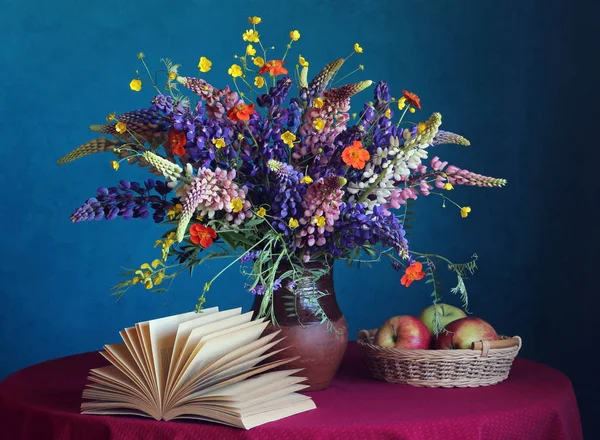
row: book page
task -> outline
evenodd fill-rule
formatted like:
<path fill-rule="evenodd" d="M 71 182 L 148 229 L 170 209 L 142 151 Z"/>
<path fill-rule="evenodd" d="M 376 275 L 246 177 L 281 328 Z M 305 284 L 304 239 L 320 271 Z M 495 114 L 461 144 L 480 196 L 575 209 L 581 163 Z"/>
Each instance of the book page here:
<path fill-rule="evenodd" d="M 175 367 L 172 376 L 172 380 L 167 395 L 171 395 L 176 385 L 180 383 L 182 374 L 185 370 L 186 371 L 200 349 L 200 343 L 202 339 L 211 335 L 220 334 L 230 329 L 235 328 L 243 324 L 251 322 L 252 316 L 252 311 L 244 314 L 231 317 L 201 326 L 192 330 L 180 355 L 180 359 Z"/>
<path fill-rule="evenodd" d="M 124 343 L 119 344 L 109 344 L 104 346 L 106 352 L 100 352 L 104 357 L 135 383 L 137 384 L 140 390 L 144 390 L 152 394 L 146 384 L 140 371 L 131 354 Z"/>
<path fill-rule="evenodd" d="M 241 307 L 236 309 L 227 310 L 219 312 L 218 307 L 207 309 L 205 309 L 194 319 L 180 323 L 178 326 L 173 347 L 173 351 L 170 366 L 170 371 L 179 359 L 182 350 L 192 330 L 200 326 L 223 319 L 230 316 L 241 314 Z"/>
<path fill-rule="evenodd" d="M 171 360 L 177 329 L 180 323 L 198 318 L 199 314 L 195 312 L 188 312 L 148 321 L 148 327 L 151 349 L 151 361 L 153 364 L 159 400 L 159 405 L 162 405 L 163 393 L 165 387 L 168 374 L 169 365 Z"/>
<path fill-rule="evenodd" d="M 86 385 L 90 388 L 112 392 L 119 394 L 124 393 L 134 396 L 138 399 L 139 402 L 144 402 L 150 406 L 155 405 L 152 396 L 142 389 L 113 365 L 108 365 L 110 366 L 90 370 L 90 374 L 87 379 L 93 383 Z"/>
<path fill-rule="evenodd" d="M 185 383 L 206 366 L 215 360 L 229 352 L 257 340 L 268 324 L 268 322 L 252 321 L 251 322 L 209 335 L 204 336 L 198 345 L 198 349 L 194 351 L 187 366 L 182 373 L 178 382 L 178 386 Z"/>
<path fill-rule="evenodd" d="M 153 391 L 153 395 L 157 396 L 157 402 L 158 400 L 158 391 L 156 383 L 156 378 L 154 362 L 153 363 L 152 347 L 150 341 L 149 327 L 148 322 L 135 323 L 137 338 L 141 344 L 142 352 L 145 364 L 147 366 L 149 375 L 148 378 L 149 379 L 148 384 L 149 388 Z"/>
<path fill-rule="evenodd" d="M 150 376 L 150 371 L 148 366 L 146 363 L 141 344 L 141 342 L 138 338 L 138 334 L 134 326 L 129 328 L 127 328 L 120 332 L 120 335 L 134 359 L 140 370 L 146 383 L 151 383 Z"/>
<path fill-rule="evenodd" d="M 209 375 L 204 375 L 202 371 L 186 384 L 183 389 L 185 394 L 191 393 L 211 387 L 211 386 L 230 379 L 252 369 L 259 363 L 264 361 L 270 357 L 286 349 L 286 347 L 278 350 L 272 351 L 258 357 L 250 357 L 244 361 L 239 363 L 231 363 Z"/>
<path fill-rule="evenodd" d="M 242 363 L 252 358 L 256 358 L 260 356 L 265 352 L 281 342 L 284 338 L 277 339 L 276 341 L 270 342 L 282 331 L 280 330 L 274 332 L 262 337 L 251 343 L 243 346 L 226 354 L 211 364 L 202 371 L 200 375 L 210 375 L 219 373 L 222 369 L 227 368 L 236 364 Z"/>
<path fill-rule="evenodd" d="M 213 421 L 238 427 L 248 429 L 270 422 L 317 408 L 311 398 L 298 394 L 294 393 L 274 400 L 275 408 L 271 408 L 261 412 L 248 415 L 243 415 L 217 409 L 210 408 L 200 405 L 191 405 L 179 408 L 172 415 L 169 419 L 165 418 L 165 420 L 178 419 L 187 419 Z"/>
<path fill-rule="evenodd" d="M 292 376 L 299 371 L 297 370 L 280 371 L 268 372 L 228 386 L 211 390 L 213 391 L 195 393 L 185 397 L 182 401 L 180 406 L 184 406 L 187 404 L 210 404 L 219 402 L 224 405 L 233 408 L 241 408 L 253 406 L 257 402 L 253 403 L 256 399 L 266 398 L 274 393 L 280 393 L 280 390 L 285 389 L 291 386 L 297 386 L 301 389 L 308 387 L 308 385 L 299 383 L 306 381 L 306 377 Z"/>
<path fill-rule="evenodd" d="M 233 377 L 205 388 L 203 391 L 207 393 L 219 388 L 227 386 L 244 380 L 248 378 L 278 367 L 290 362 L 298 359 L 300 357 L 296 356 L 297 357 L 288 358 L 274 361 L 266 364 L 260 365 L 249 370 L 243 372 Z M 183 386 L 183 390 L 179 391 L 172 396 L 170 408 L 177 406 L 178 402 L 187 395 L 187 389 Z"/>
<path fill-rule="evenodd" d="M 207 326 L 214 323 L 219 322 L 231 317 L 241 315 L 241 306 L 240 308 L 211 313 L 205 316 L 203 315 L 199 318 L 182 323 L 180 323 L 178 327 L 166 384 L 165 395 L 169 395 L 173 383 L 178 376 L 193 349 L 195 348 L 202 334 L 197 331 L 192 337 L 192 332 L 198 328 Z"/>
<path fill-rule="evenodd" d="M 244 414 L 241 418 L 242 423 L 245 429 L 250 429 L 257 426 L 307 411 L 316 409 L 316 405 L 310 397 L 295 393 L 276 399 L 271 403 L 274 405 L 265 410 L 248 415 Z"/>

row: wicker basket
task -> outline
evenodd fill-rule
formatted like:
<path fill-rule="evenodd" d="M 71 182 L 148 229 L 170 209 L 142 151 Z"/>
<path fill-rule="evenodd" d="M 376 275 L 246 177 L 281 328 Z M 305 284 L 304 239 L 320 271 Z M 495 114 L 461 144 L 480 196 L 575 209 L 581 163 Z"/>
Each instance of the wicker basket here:
<path fill-rule="evenodd" d="M 413 350 L 381 347 L 373 344 L 373 340 L 376 330 L 360 330 L 357 342 L 364 351 L 368 368 L 375 379 L 396 383 L 427 387 L 472 387 L 493 385 L 503 381 L 507 378 L 514 359 L 521 348 L 522 339 L 518 336 L 510 338 L 501 336 L 499 341 L 480 341 L 474 344 L 474 349 L 436 350 Z"/>

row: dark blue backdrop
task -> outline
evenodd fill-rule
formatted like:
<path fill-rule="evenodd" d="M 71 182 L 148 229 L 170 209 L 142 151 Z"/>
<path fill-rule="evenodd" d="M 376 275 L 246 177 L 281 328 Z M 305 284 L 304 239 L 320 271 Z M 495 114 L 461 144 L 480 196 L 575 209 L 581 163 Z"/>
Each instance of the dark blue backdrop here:
<path fill-rule="evenodd" d="M 201 54 L 214 61 L 206 79 L 221 87 L 227 82 L 226 69 L 243 47 L 240 38 L 249 14 L 263 17 L 261 38 L 282 48 L 290 29 L 299 29 L 302 35 L 292 59 L 300 52 L 309 60 L 313 69 L 348 53 L 356 40 L 364 47 L 364 54 L 351 60 L 367 66 L 359 79 L 387 80 L 396 97 L 404 87 L 420 94 L 426 112 L 439 111 L 444 115 L 444 128 L 460 132 L 472 141 L 471 148 L 441 147 L 433 153 L 463 168 L 509 179 L 506 189 L 461 188 L 452 195 L 474 211 L 463 221 L 455 210 L 441 208 L 437 199 L 419 202 L 418 227 L 411 238 L 412 248 L 441 253 L 459 262 L 478 252 L 481 271 L 469 283 L 472 312 L 491 322 L 503 334 L 520 334 L 524 340 L 523 356 L 549 364 L 567 373 L 576 387 L 588 439 L 598 426 L 592 415 L 598 410 L 596 381 L 586 351 L 594 349 L 592 333 L 592 269 L 595 220 L 585 212 L 598 195 L 587 141 L 594 127 L 588 110 L 594 102 L 584 77 L 593 50 L 590 9 L 565 1 L 380 1 L 331 0 L 294 2 L 272 1 L 191 1 L 176 3 L 149 1 L 45 1 L 0 0 L 0 48 L 2 145 L 0 151 L 2 186 L 0 276 L 0 378 L 33 363 L 78 352 L 95 350 L 117 338 L 117 331 L 138 321 L 192 308 L 204 282 L 221 267 L 214 264 L 176 281 L 170 293 L 160 295 L 132 289 L 117 305 L 107 290 L 119 281 L 120 266 L 133 267 L 156 256 L 153 244 L 160 229 L 150 221 L 114 221 L 72 225 L 67 217 L 99 187 L 142 175 L 137 169 L 125 167 L 115 173 L 108 164 L 109 156 L 96 155 L 61 168 L 54 164 L 58 157 L 94 136 L 86 128 L 89 123 L 101 123 L 110 111 L 122 112 L 147 105 L 152 94 L 148 86 L 139 94 L 129 91 L 128 83 L 140 66 L 134 55 L 143 50 L 155 67 L 162 56 L 183 64 L 182 73 L 194 74 Z M 392 314 L 415 314 L 430 302 L 428 287 L 421 283 L 407 289 L 400 287 L 397 274 L 384 264 L 370 268 L 350 269 L 339 263 L 336 270 L 336 287 L 353 336 L 361 328 L 374 328 Z M 243 279 L 235 268 L 213 286 L 208 305 L 249 307 L 252 299 L 243 290 Z"/>

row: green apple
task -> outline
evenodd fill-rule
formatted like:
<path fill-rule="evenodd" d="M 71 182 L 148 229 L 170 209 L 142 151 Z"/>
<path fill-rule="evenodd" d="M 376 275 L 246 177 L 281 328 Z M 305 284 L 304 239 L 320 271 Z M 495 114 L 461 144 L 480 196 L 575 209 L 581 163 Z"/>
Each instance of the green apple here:
<path fill-rule="evenodd" d="M 448 324 L 456 320 L 467 317 L 466 313 L 461 309 L 451 305 L 438 303 L 430 306 L 423 310 L 419 317 L 419 318 L 433 334 L 434 327 L 434 319 L 437 308 L 440 324 L 444 327 Z"/>

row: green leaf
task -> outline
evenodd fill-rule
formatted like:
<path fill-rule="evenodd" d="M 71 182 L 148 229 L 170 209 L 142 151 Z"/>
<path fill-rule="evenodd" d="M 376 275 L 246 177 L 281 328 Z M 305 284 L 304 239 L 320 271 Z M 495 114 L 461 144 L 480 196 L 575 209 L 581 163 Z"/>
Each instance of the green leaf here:
<path fill-rule="evenodd" d="M 237 249 L 237 243 L 230 237 L 229 233 L 220 233 L 219 235 L 220 237 L 226 245 L 234 251 Z"/>

